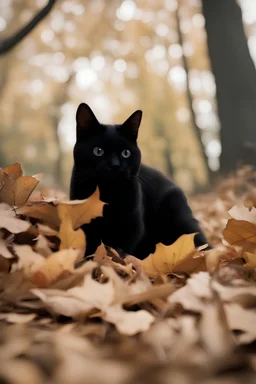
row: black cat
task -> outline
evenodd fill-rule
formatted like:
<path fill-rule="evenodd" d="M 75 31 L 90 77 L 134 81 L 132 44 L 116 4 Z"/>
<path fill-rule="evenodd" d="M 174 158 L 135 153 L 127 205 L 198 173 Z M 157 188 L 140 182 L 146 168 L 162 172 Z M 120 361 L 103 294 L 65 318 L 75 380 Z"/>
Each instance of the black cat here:
<path fill-rule="evenodd" d="M 87 237 L 87 246 L 86 255 L 92 254 L 101 241 L 105 244 L 125 253 L 131 254 L 141 259 L 146 257 L 155 250 L 155 245 L 160 242 L 166 245 L 170 245 L 183 234 L 199 232 L 194 239 L 197 246 L 208 243 L 196 220 L 193 215 L 182 190 L 160 172 L 141 163 L 141 154 L 136 142 L 142 115 L 142 111 L 138 110 L 131 115 L 122 125 L 104 125 L 99 123 L 89 106 L 83 103 L 78 108 L 76 116 L 77 130 L 77 139 L 74 149 L 74 164 L 71 181 L 70 192 L 70 199 L 84 199 L 90 196 L 99 185 L 101 200 L 107 203 L 104 207 L 103 218 L 98 218 L 83 227 Z"/>

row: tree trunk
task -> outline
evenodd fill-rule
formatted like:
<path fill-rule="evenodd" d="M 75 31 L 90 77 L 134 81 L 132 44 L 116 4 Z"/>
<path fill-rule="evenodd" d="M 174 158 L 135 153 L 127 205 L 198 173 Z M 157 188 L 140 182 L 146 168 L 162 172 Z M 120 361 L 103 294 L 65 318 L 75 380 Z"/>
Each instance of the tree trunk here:
<path fill-rule="evenodd" d="M 255 66 L 249 52 L 246 35 L 243 26 L 241 10 L 235 0 L 202 0 L 203 12 L 205 19 L 209 53 L 213 73 L 215 77 L 217 90 L 216 94 L 218 111 L 221 125 L 220 137 L 221 139 L 222 151 L 220 159 L 221 172 L 225 174 L 233 170 L 242 164 L 249 164 L 256 165 L 256 154 L 253 146 L 256 142 L 256 73 Z"/>
<path fill-rule="evenodd" d="M 193 108 L 193 97 L 190 90 L 189 81 L 189 68 L 187 60 L 183 52 L 182 57 L 182 61 L 183 67 L 186 73 L 186 94 L 191 117 L 192 125 L 195 133 L 198 140 L 199 146 L 201 153 L 201 155 L 204 160 L 208 178 L 209 182 L 211 180 L 212 172 L 210 168 L 209 167 L 208 160 L 202 140 L 201 135 L 201 131 L 197 124 L 196 120 L 196 116 L 195 112 Z M 176 18 L 176 25 L 178 36 L 178 42 L 181 47 L 183 47 L 183 37 L 180 25 L 179 7 L 178 6 L 175 14 Z"/>

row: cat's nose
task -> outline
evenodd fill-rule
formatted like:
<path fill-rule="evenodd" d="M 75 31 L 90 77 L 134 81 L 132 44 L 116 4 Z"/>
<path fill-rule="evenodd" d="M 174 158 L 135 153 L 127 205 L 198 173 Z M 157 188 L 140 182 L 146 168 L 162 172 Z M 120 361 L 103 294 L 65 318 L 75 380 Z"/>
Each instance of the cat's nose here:
<path fill-rule="evenodd" d="M 112 164 L 111 168 L 112 168 L 113 171 L 118 172 L 120 169 L 120 165 L 118 164 Z"/>

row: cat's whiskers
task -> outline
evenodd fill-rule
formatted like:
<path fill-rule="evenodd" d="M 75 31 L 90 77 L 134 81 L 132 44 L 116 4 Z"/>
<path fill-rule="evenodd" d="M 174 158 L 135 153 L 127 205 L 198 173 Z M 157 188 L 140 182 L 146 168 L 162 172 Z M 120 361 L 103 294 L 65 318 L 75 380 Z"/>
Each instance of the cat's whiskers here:
<path fill-rule="evenodd" d="M 135 175 L 135 177 L 139 182 L 143 182 L 150 186 L 151 188 L 153 183 L 154 186 L 158 186 L 157 185 L 154 179 L 151 178 L 145 175 L 141 176 L 143 175 L 136 174 L 138 175 Z"/>
<path fill-rule="evenodd" d="M 74 180 L 77 184 L 81 184 L 86 181 L 95 177 L 95 172 L 94 172 L 90 170 L 84 170 L 82 171 L 76 171 L 74 175 Z"/>

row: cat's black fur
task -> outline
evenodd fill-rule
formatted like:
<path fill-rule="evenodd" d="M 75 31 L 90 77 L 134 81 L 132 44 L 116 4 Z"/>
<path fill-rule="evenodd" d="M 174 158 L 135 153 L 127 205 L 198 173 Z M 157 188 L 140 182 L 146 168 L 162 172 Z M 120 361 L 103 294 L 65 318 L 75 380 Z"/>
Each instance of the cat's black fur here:
<path fill-rule="evenodd" d="M 77 139 L 74 149 L 74 164 L 71 181 L 70 192 L 70 199 L 84 199 L 90 196 L 99 185 L 101 200 L 109 204 L 104 206 L 103 218 L 98 218 L 83 227 L 87 237 L 87 246 L 86 255 L 92 254 L 102 240 L 104 244 L 142 259 L 146 257 L 155 250 L 155 245 L 160 242 L 166 245 L 171 245 L 180 235 L 189 233 L 200 232 L 195 238 L 196 245 L 204 245 L 207 241 L 187 202 L 186 198 L 182 190 L 160 172 L 141 163 L 141 154 L 136 142 L 142 115 L 142 111 L 136 111 L 121 125 L 104 125 L 99 123 L 88 105 L 80 104 L 76 113 L 77 131 Z M 122 156 L 123 150 L 128 150 L 132 153 L 127 159 Z M 104 155 L 96 156 L 102 153 L 103 149 Z M 127 157 L 127 151 L 123 153 Z M 102 149 L 94 149 L 98 147 Z"/>

